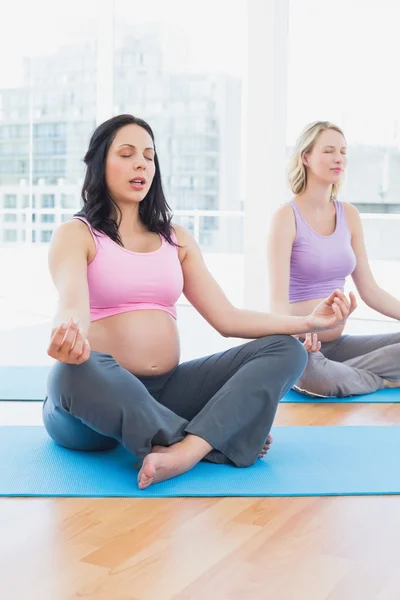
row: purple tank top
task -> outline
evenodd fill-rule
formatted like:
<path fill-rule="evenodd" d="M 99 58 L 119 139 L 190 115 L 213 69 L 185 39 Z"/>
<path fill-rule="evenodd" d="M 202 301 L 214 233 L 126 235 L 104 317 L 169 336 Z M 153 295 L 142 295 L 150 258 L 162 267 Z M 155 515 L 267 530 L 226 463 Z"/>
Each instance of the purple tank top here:
<path fill-rule="evenodd" d="M 289 302 L 292 303 L 312 299 L 322 298 L 328 296 L 337 288 L 343 290 L 346 277 L 354 271 L 356 264 L 356 258 L 351 245 L 351 233 L 349 229 L 343 205 L 340 201 L 334 201 L 336 210 L 336 225 L 335 230 L 330 236 L 323 236 L 314 231 L 307 223 L 294 200 L 290 202 L 294 212 L 296 224 L 296 236 L 292 248 L 290 267 Z"/>

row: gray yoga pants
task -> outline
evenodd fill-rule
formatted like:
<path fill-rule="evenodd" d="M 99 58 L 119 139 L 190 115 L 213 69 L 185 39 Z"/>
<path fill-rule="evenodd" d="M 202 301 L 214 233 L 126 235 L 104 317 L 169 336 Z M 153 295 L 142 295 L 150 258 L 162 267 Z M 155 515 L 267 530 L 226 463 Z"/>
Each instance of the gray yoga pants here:
<path fill-rule="evenodd" d="M 213 462 L 227 462 L 243 468 L 254 463 L 270 431 L 280 398 L 291 388 L 301 375 L 307 363 L 307 354 L 300 342 L 288 335 L 273 335 L 251 341 L 223 352 L 180 364 L 170 372 L 159 376 L 138 377 L 120 366 L 110 354 L 92 351 L 89 360 L 79 366 L 56 362 L 49 375 L 47 396 L 43 406 L 43 420 L 48 433 L 59 444 L 70 449 L 93 451 L 110 449 L 119 443 L 141 460 L 151 451 L 153 445 L 169 446 L 182 440 L 186 434 L 193 434 L 206 440 L 214 449 L 204 458 Z"/>
<path fill-rule="evenodd" d="M 383 379 L 394 380 L 400 380 L 400 333 L 390 333 L 392 334 L 368 335 L 344 335 L 333 341 L 322 344 L 320 352 L 309 353 L 307 366 L 302 376 L 296 384 L 295 389 L 312 395 L 326 397 L 333 396 L 342 397 L 370 393 L 383 388 Z"/>

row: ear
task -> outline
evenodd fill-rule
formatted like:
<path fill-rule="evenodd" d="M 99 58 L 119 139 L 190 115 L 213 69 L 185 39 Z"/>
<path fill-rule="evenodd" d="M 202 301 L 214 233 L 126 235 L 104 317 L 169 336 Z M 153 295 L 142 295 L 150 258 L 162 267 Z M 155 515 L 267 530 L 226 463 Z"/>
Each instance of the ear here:
<path fill-rule="evenodd" d="M 309 166 L 308 161 L 308 157 L 306 153 L 303 153 L 302 156 L 302 161 L 305 166 Z"/>

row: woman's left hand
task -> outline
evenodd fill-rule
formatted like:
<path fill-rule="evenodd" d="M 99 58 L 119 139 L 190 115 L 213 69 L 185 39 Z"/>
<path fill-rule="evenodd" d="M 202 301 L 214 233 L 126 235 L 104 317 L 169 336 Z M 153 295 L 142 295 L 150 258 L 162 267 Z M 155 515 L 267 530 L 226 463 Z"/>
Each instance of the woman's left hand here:
<path fill-rule="evenodd" d="M 321 343 L 318 339 L 318 338 L 317 334 L 315 334 L 307 333 L 303 342 L 303 345 L 305 349 L 306 349 L 308 353 L 319 352 L 321 347 Z M 296 335 L 295 337 L 299 340 L 299 336 Z"/>

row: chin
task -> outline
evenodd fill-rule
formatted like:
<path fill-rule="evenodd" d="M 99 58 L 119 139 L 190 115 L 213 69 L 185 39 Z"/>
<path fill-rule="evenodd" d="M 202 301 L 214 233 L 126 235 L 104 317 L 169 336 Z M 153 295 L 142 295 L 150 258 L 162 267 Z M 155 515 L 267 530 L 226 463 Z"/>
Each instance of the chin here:
<path fill-rule="evenodd" d="M 135 202 L 139 203 L 144 200 L 148 193 L 148 189 L 147 191 L 134 192 L 129 196 L 129 200 Z"/>

